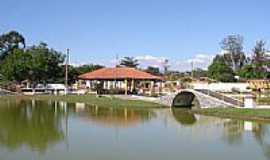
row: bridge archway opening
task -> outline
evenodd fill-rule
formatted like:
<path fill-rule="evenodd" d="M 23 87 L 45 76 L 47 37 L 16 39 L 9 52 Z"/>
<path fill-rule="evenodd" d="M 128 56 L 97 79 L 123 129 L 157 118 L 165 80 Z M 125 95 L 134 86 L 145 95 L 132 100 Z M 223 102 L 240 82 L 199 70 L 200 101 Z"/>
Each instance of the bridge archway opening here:
<path fill-rule="evenodd" d="M 195 94 L 191 92 L 187 91 L 183 91 L 179 93 L 178 93 L 173 100 L 172 105 L 172 107 L 182 108 L 186 108 L 199 107 L 200 105 L 198 99 L 197 99 Z"/>

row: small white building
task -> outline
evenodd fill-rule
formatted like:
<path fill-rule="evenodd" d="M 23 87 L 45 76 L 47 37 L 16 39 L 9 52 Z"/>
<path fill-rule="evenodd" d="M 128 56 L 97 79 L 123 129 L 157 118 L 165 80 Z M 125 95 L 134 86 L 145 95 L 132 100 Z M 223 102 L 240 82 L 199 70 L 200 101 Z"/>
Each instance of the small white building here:
<path fill-rule="evenodd" d="M 50 92 L 50 93 L 57 94 L 61 94 L 61 95 L 66 93 L 66 88 L 64 84 L 49 84 L 46 86 L 46 90 Z"/>

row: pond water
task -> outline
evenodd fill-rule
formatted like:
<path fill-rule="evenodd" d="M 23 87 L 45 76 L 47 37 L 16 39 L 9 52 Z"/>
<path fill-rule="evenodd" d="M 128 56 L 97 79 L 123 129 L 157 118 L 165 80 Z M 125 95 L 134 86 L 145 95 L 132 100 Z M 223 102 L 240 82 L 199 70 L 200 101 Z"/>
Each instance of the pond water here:
<path fill-rule="evenodd" d="M 70 103 L 50 101 L 18 100 L 16 101 L 4 101 L 0 102 L 0 160 L 80 160 L 87 160 L 91 159 L 96 160 L 162 160 L 167 159 L 174 160 L 185 159 L 194 160 L 198 159 L 203 160 L 212 160 L 244 159 L 257 160 L 270 159 L 270 125 L 266 123 L 259 123 L 194 115 L 189 113 L 182 109 L 149 109 L 106 107 L 93 106 L 80 103 Z"/>

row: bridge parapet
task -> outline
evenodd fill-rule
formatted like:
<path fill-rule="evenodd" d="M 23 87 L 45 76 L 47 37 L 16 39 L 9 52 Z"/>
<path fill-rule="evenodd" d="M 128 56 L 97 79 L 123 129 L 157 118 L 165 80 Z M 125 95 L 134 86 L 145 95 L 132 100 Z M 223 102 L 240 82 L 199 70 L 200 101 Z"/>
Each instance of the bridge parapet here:
<path fill-rule="evenodd" d="M 173 103 L 174 98 L 175 98 L 178 93 L 174 93 L 172 94 L 160 97 L 159 102 L 160 103 L 166 106 L 167 106 L 171 107 Z"/>
<path fill-rule="evenodd" d="M 173 105 L 174 99 L 175 99 L 177 95 L 181 94 L 181 92 L 189 92 L 193 94 L 197 99 L 199 103 L 201 108 L 212 108 L 223 107 L 227 107 L 242 106 L 242 102 L 241 104 L 240 101 L 238 106 L 236 100 L 232 99 L 228 100 L 229 97 L 221 97 L 215 96 L 212 94 L 208 94 L 204 92 L 199 91 L 192 89 L 184 89 L 180 91 L 179 92 L 164 96 L 160 98 L 160 103 L 164 105 L 172 107 Z M 225 100 L 226 98 L 226 102 Z"/>

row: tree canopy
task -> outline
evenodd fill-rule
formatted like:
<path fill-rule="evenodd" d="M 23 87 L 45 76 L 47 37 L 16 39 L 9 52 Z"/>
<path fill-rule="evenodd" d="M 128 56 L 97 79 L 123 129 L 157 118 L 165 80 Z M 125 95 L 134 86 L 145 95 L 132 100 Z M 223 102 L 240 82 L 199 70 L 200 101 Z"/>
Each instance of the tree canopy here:
<path fill-rule="evenodd" d="M 258 74 L 262 74 L 258 72 L 257 73 L 254 67 L 252 66 L 254 65 L 248 64 L 244 66 L 239 70 L 239 73 L 238 73 L 240 77 L 250 79 L 260 76 L 262 76 Z"/>
<path fill-rule="evenodd" d="M 246 62 L 246 57 L 243 51 L 243 37 L 239 35 L 230 35 L 228 36 L 222 40 L 220 44 L 222 49 L 225 51 L 224 56 L 224 62 L 230 67 L 231 67 L 234 72 L 235 72 L 241 68 Z"/>
<path fill-rule="evenodd" d="M 125 57 L 121 60 L 120 65 L 123 66 L 128 67 L 135 68 L 139 65 L 138 60 L 133 57 Z"/>
<path fill-rule="evenodd" d="M 83 73 L 91 72 L 98 69 L 104 68 L 104 66 L 96 64 L 86 64 L 84 65 L 78 66 L 77 69 L 79 74 L 85 74 Z"/>
<path fill-rule="evenodd" d="M 265 49 L 266 42 L 265 42 L 261 40 L 259 41 L 257 41 L 255 46 L 253 50 L 252 60 L 251 60 L 257 72 L 267 72 L 267 70 L 268 70 L 270 66 L 270 61 L 269 63 L 270 58 L 269 55 L 266 54 L 266 47 Z"/>
<path fill-rule="evenodd" d="M 65 59 L 65 55 L 51 48 L 49 48 L 47 44 L 42 42 L 40 44 L 31 46 L 26 48 L 24 47 L 26 46 L 24 37 L 19 33 L 15 31 L 12 31 L 5 34 L 0 35 L 0 80 L 20 82 L 24 80 L 29 80 L 33 83 L 63 83 L 65 75 L 65 67 L 64 63 Z M 100 65 L 89 64 L 76 67 L 74 66 L 69 66 L 69 77 L 68 82 L 73 84 L 76 80 L 78 75 L 98 69 L 104 67 Z M 125 63 L 128 65 L 137 65 L 137 61 L 133 59 L 126 59 Z"/>
<path fill-rule="evenodd" d="M 160 76 L 161 74 L 161 73 L 158 67 L 148 66 L 146 70 L 145 71 L 153 75 L 155 75 Z"/>
<path fill-rule="evenodd" d="M 265 47 L 266 42 L 262 40 L 256 42 L 254 48 L 250 57 L 246 57 L 243 51 L 243 37 L 238 35 L 230 35 L 224 39 L 221 43 L 221 48 L 226 52 L 222 55 L 217 55 L 213 62 L 209 67 L 208 74 L 211 78 L 222 81 L 233 81 L 233 75 L 237 75 L 241 77 L 246 79 L 263 78 L 270 78 L 269 70 L 270 72 L 270 55 L 266 54 L 267 50 Z M 230 71 L 228 67 L 232 69 Z"/>
<path fill-rule="evenodd" d="M 61 69 L 61 65 L 64 61 L 64 55 L 58 52 L 53 49 L 49 49 L 45 43 L 40 43 L 39 45 L 31 47 L 25 50 L 21 49 L 15 49 L 8 55 L 2 60 L 1 64 L 0 73 L 4 76 L 9 80 L 14 81 L 20 81 L 28 79 L 34 82 L 55 82 L 59 78 L 59 74 L 62 70 Z"/>
<path fill-rule="evenodd" d="M 251 57 L 250 64 L 245 65 L 239 72 L 239 75 L 244 78 L 269 78 L 270 76 L 269 72 L 270 68 L 270 59 L 269 55 L 266 54 L 266 50 L 267 51 L 265 47 L 266 42 L 261 40 L 259 41 L 257 41 L 253 50 L 252 56 Z"/>
<path fill-rule="evenodd" d="M 0 60 L 2 60 L 10 53 L 15 49 L 24 48 L 25 48 L 25 39 L 21 34 L 16 31 L 10 31 L 10 32 L 0 35 Z"/>
<path fill-rule="evenodd" d="M 85 73 L 94 71 L 95 70 L 105 67 L 101 65 L 89 64 L 84 64 L 86 65 L 76 66 L 78 67 L 72 66 L 70 64 L 68 71 L 69 69 L 69 74 L 68 78 L 69 76 L 68 82 L 70 83 L 74 83 L 77 79 L 78 76 Z M 61 73 L 64 73 L 64 65 L 63 68 L 63 72 Z M 64 77 L 64 74 L 61 76 Z"/>
<path fill-rule="evenodd" d="M 212 64 L 208 67 L 208 77 L 214 79 L 218 81 L 225 82 L 231 82 L 235 81 L 234 74 L 233 70 L 226 64 L 223 57 L 219 55 L 217 55 L 214 59 Z"/>

